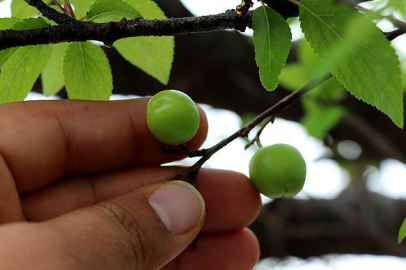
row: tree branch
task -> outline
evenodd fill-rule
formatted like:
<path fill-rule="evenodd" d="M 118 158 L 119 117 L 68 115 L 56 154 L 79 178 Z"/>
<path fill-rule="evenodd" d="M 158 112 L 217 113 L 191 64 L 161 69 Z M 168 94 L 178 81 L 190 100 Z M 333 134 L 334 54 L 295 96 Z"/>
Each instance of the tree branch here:
<path fill-rule="evenodd" d="M 92 40 L 103 42 L 109 47 L 116 41 L 123 38 L 142 36 L 174 36 L 186 34 L 202 33 L 232 29 L 244 30 L 247 27 L 251 27 L 252 12 L 248 12 L 245 16 L 238 15 L 234 9 L 227 12 L 215 15 L 197 17 L 175 18 L 160 20 L 145 20 L 141 19 L 127 20 L 122 20 L 118 22 L 98 23 L 79 21 L 70 18 L 70 21 L 63 19 L 64 24 L 39 29 L 24 31 L 5 30 L 0 32 L 0 50 L 6 49 L 11 47 L 57 43 L 68 42 L 78 42 Z M 46 15 L 51 16 L 57 16 L 54 13 Z M 44 7 L 40 4 L 38 4 L 41 9 Z M 26 0 L 30 2 L 36 0 Z M 57 12 L 59 16 L 63 14 Z"/>
<path fill-rule="evenodd" d="M 39 11 L 46 17 L 51 20 L 59 24 L 63 24 L 72 22 L 76 21 L 74 19 L 70 17 L 63 13 L 61 13 L 52 8 L 46 4 L 41 0 L 23 0 L 25 1 L 30 5 L 34 7 Z"/>
<path fill-rule="evenodd" d="M 307 84 L 301 88 L 290 94 L 268 109 L 259 115 L 255 118 L 249 123 L 225 139 L 221 141 L 212 147 L 207 149 L 200 150 L 193 152 L 187 152 L 185 153 L 192 157 L 198 156 L 202 156 L 194 165 L 187 169 L 183 172 L 175 176 L 173 179 L 178 180 L 184 180 L 187 178 L 192 182 L 194 182 L 199 171 L 203 164 L 208 160 L 216 153 L 223 148 L 236 139 L 241 137 L 242 138 L 247 137 L 252 130 L 266 119 L 275 117 L 283 112 L 287 109 L 296 101 L 303 95 L 318 85 L 332 77 L 329 73 L 319 78 L 315 79 L 311 81 Z M 177 151 L 177 153 L 182 153 L 182 149 L 181 151 Z"/>
<path fill-rule="evenodd" d="M 124 19 L 118 22 L 96 23 L 76 20 L 51 8 L 40 0 L 25 0 L 26 2 L 35 7 L 46 17 L 60 24 L 58 25 L 45 28 L 24 31 L 6 30 L 0 31 L 0 51 L 12 47 L 69 42 L 82 42 L 92 40 L 103 42 L 108 46 L 112 46 L 115 41 L 123 38 L 143 36 L 174 36 L 187 34 L 200 33 L 228 30 L 236 30 L 243 31 L 248 27 L 252 27 L 252 11 L 247 12 L 245 15 L 240 15 L 234 10 L 230 10 L 224 13 L 213 15 L 197 17 L 175 18 L 160 20 L 145 20 L 141 19 L 127 20 Z M 297 16 L 298 10 L 289 6 L 277 7 L 277 11 L 286 17 Z M 402 28 L 397 31 L 394 36 L 405 33 L 406 29 Z M 284 1 L 271 1 L 272 5 L 279 2 L 284 3 Z M 251 1 L 245 0 L 242 3 L 248 3 Z"/>

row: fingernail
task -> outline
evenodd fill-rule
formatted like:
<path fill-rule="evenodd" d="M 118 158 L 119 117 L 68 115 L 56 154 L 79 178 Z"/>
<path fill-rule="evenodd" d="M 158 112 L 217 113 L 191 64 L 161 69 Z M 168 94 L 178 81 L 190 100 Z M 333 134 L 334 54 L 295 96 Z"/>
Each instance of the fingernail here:
<path fill-rule="evenodd" d="M 200 193 L 191 185 L 182 181 L 172 181 L 157 189 L 149 198 L 149 203 L 168 230 L 174 235 L 180 235 L 190 230 L 196 226 L 203 217 L 205 212 L 205 203 Z"/>

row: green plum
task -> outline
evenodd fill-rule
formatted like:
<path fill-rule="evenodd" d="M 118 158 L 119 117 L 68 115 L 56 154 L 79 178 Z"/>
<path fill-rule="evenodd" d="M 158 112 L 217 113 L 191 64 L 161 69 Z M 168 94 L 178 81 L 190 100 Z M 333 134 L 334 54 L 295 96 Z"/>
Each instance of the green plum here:
<path fill-rule="evenodd" d="M 251 180 L 255 186 L 261 193 L 270 198 L 292 197 L 301 191 L 304 185 L 306 176 L 306 164 L 300 152 L 295 148 L 286 144 L 277 144 L 259 149 L 252 158 L 249 165 L 249 171 Z"/>
<path fill-rule="evenodd" d="M 173 90 L 166 90 L 160 92 L 151 98 L 147 107 L 147 124 L 150 131 L 157 140 L 169 145 L 179 145 L 187 142 L 194 137 L 198 130 L 200 122 L 199 112 L 193 100 L 187 95 L 179 91 Z"/>

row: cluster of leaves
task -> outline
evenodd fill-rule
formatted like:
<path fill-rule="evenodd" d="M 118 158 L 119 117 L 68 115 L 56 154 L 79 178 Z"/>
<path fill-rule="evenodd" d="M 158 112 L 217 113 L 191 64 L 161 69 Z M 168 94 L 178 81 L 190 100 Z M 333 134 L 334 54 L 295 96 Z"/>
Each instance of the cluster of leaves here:
<path fill-rule="evenodd" d="M 328 71 L 335 77 L 322 88 L 328 87 L 331 98 L 326 98 L 328 102 L 337 103 L 340 99 L 340 94 L 336 95 L 331 93 L 341 90 L 330 90 L 339 87 L 338 83 L 357 98 L 375 107 L 390 117 L 393 122 L 399 127 L 403 127 L 403 91 L 400 64 L 395 51 L 385 36 L 370 17 L 346 6 L 336 4 L 331 0 L 304 0 L 300 1 L 290 0 L 299 6 L 299 17 L 302 30 L 307 41 L 320 60 L 304 58 L 300 59 L 305 66 L 291 65 L 286 66 L 281 76 L 279 76 L 286 63 L 291 41 L 291 34 L 289 25 L 283 17 L 269 7 L 264 5 L 255 11 L 253 17 L 254 39 L 256 58 L 262 83 L 267 90 L 271 91 L 275 89 L 281 80 L 283 84 L 289 88 L 300 86 L 312 79 Z M 328 110 L 324 109 L 313 99 L 313 103 L 307 100 L 305 107 L 308 113 L 304 123 L 316 137 L 321 137 L 344 115 L 345 111 L 339 107 L 329 106 Z M 391 0 L 391 8 L 398 7 L 399 1 Z M 315 91 L 322 94 L 316 98 L 326 99 L 325 95 L 326 91 Z M 324 121 L 323 126 L 318 123 L 320 118 Z M 293 79 L 297 81 L 292 83 Z"/>
<path fill-rule="evenodd" d="M 47 97 L 56 94 L 65 86 L 69 97 L 74 99 L 105 100 L 109 99 L 113 88 L 113 79 L 109 62 L 102 48 L 93 42 L 76 42 L 47 45 L 28 46 L 8 49 L 0 52 L 0 103 L 22 101 L 31 90 L 35 82 L 40 75 L 43 87 L 43 92 Z M 128 61 L 164 84 L 168 83 L 170 73 L 174 56 L 174 37 L 137 37 L 119 40 L 114 45 L 115 49 Z M 129 19 L 141 18 L 150 19 L 163 19 L 167 17 L 154 1 L 150 0 L 70 0 L 75 9 L 75 14 L 78 18 L 99 23 L 114 21 L 118 21 L 124 18 Z M 0 18 L 0 30 L 10 29 L 17 30 L 28 30 L 48 27 L 54 23 L 41 16 L 38 10 L 30 6 L 23 0 L 12 0 L 11 8 L 12 18 Z"/>

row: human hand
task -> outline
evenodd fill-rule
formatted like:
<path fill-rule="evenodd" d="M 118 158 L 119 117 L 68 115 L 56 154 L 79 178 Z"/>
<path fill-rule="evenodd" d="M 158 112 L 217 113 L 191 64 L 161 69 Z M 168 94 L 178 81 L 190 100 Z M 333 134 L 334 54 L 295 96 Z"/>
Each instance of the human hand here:
<path fill-rule="evenodd" d="M 162 269 L 169 270 L 194 269 L 225 269 L 242 270 L 251 269 L 258 258 L 259 249 L 255 236 L 245 227 L 254 220 L 260 209 L 259 195 L 245 176 L 234 172 L 202 169 L 197 180 L 197 187 L 205 202 L 205 209 L 199 194 L 188 183 L 166 182 L 183 169 L 174 167 L 159 167 L 160 164 L 179 159 L 184 156 L 163 153 L 160 149 L 163 145 L 156 141 L 148 131 L 145 121 L 146 99 L 128 101 L 104 102 L 70 101 L 49 101 L 8 104 L 0 107 L 0 270 L 29 269 L 33 270 L 54 269 L 63 270 L 106 269 Z M 207 132 L 206 116 L 201 112 L 201 126 L 196 136 L 188 145 L 192 150 L 198 148 L 204 140 Z M 187 247 L 201 232 L 197 248 Z M 167 208 L 167 217 L 161 208 Z"/>

